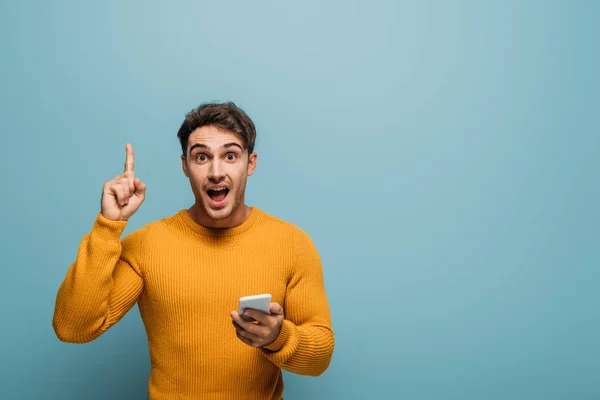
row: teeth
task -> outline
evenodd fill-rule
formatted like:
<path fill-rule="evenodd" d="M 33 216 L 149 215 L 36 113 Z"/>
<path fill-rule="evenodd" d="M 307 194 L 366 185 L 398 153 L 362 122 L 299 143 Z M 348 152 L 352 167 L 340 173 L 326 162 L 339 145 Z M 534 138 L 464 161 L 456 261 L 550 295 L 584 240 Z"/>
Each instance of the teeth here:
<path fill-rule="evenodd" d="M 210 189 L 208 190 L 217 191 L 221 191 L 227 189 L 224 187 L 220 188 L 216 188 Z"/>

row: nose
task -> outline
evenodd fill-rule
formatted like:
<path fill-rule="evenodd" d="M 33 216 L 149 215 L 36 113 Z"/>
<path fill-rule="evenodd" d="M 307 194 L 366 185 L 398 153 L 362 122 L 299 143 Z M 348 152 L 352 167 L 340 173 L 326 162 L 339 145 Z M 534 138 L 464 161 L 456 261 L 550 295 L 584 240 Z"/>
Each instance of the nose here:
<path fill-rule="evenodd" d="M 210 164 L 208 177 L 211 181 L 215 181 L 217 182 L 221 181 L 224 177 L 225 176 L 223 167 L 222 166 L 219 159 L 215 157 Z"/>

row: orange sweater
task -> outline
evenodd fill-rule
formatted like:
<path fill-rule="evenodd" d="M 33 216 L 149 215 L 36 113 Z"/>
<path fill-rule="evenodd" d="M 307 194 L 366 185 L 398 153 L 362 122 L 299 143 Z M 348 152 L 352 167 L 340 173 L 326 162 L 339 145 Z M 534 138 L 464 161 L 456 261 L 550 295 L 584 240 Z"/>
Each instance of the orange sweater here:
<path fill-rule="evenodd" d="M 81 241 L 76 259 L 69 269 L 57 295 L 53 326 L 59 339 L 66 342 L 81 343 L 92 341 L 120 320 L 137 301 L 147 333 L 151 364 L 148 386 L 150 399 L 280 399 L 283 392 L 282 369 L 298 374 L 317 376 L 328 368 L 334 347 L 334 338 L 324 284 L 320 258 L 310 238 L 299 228 L 253 207 L 250 217 L 241 225 L 230 229 L 212 229 L 197 225 L 185 210 L 146 225 L 119 240 L 127 221 L 111 221 L 98 214 L 92 229 Z M 237 338 L 228 312 L 237 309 L 238 297 L 271 292 L 274 301 L 283 306 L 285 317 L 279 337 L 266 348 L 256 348 L 246 345 Z"/>

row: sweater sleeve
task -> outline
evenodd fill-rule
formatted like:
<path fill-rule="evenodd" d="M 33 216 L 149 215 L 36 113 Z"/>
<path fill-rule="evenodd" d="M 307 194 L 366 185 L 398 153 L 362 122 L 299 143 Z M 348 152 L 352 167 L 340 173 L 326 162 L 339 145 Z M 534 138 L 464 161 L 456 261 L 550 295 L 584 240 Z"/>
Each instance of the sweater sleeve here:
<path fill-rule="evenodd" d="M 127 221 L 112 221 L 98 214 L 91 231 L 81 240 L 76 259 L 68 270 L 65 278 L 58 290 L 52 324 L 57 337 L 62 341 L 73 343 L 85 343 L 94 340 L 116 323 L 132 308 L 141 292 L 143 283 L 138 262 L 142 238 L 141 229 L 134 232 L 121 241 L 120 236 L 127 225 Z"/>
<path fill-rule="evenodd" d="M 330 312 L 325 290 L 321 261 L 316 248 L 307 234 L 295 227 L 294 244 L 296 263 L 286 291 L 284 310 L 284 319 L 279 336 L 274 342 L 261 348 L 262 353 L 276 365 L 290 372 L 302 375 L 319 376 L 329 367 L 334 348 L 334 335 L 330 318 Z"/>

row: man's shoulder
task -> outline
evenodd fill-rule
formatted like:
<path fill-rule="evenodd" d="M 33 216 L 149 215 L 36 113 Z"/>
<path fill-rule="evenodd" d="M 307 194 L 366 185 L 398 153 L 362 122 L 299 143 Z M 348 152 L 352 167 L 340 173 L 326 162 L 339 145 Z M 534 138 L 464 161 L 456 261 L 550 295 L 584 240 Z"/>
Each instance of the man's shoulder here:
<path fill-rule="evenodd" d="M 299 271 L 314 270 L 321 267 L 320 254 L 315 242 L 304 228 L 302 222 L 296 222 L 272 215 L 259 209 L 261 224 L 264 228 L 269 230 L 269 235 L 277 235 L 286 237 L 288 239 L 287 243 L 290 247 L 292 256 L 295 260 L 295 269 Z"/>
<path fill-rule="evenodd" d="M 298 227 L 292 222 L 288 220 L 281 217 L 276 216 L 272 213 L 268 212 L 261 208 L 253 207 L 254 211 L 258 213 L 259 226 L 267 226 L 271 228 L 289 230 L 294 230 Z"/>
<path fill-rule="evenodd" d="M 261 222 L 260 225 L 283 232 L 285 232 L 300 241 L 305 240 L 311 240 L 307 232 L 300 226 L 303 224 L 296 222 L 280 217 L 274 215 L 261 209 L 256 208 L 259 214 Z"/>
<path fill-rule="evenodd" d="M 162 235 L 168 232 L 171 225 L 177 224 L 181 210 L 176 212 L 162 217 L 156 218 L 148 222 L 144 223 L 140 226 L 132 231 L 128 236 L 147 237 L 151 236 Z"/>

